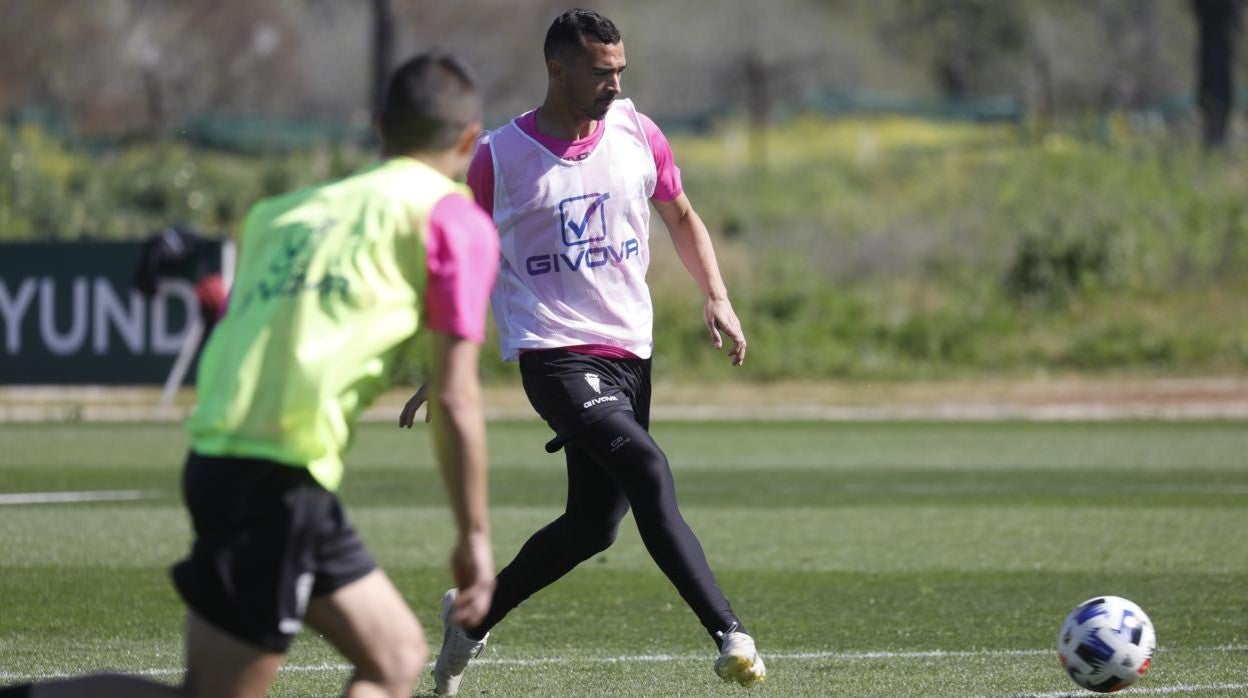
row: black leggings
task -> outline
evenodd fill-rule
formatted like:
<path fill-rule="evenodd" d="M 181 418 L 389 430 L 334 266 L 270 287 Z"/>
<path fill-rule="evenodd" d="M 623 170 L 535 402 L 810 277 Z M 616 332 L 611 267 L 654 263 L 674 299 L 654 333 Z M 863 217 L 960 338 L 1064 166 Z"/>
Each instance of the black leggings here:
<path fill-rule="evenodd" d="M 608 548 L 615 541 L 619 523 L 631 505 L 641 538 L 650 554 L 712 637 L 736 623 L 744 631 L 709 568 L 701 545 L 679 512 L 671 470 L 663 452 L 629 411 L 618 410 L 581 429 L 565 446 L 568 480 L 566 512 L 530 537 L 512 562 L 499 572 L 491 609 L 482 623 L 470 633 L 480 638 L 526 598 L 565 575 L 579 563 Z"/>

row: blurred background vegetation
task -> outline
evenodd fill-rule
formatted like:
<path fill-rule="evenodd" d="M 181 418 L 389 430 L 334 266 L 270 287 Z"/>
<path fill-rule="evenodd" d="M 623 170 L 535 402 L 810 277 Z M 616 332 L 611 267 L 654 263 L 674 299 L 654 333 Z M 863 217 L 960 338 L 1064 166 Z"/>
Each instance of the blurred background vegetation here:
<path fill-rule="evenodd" d="M 1173 375 L 1237 374 L 1248 370 L 1248 174 L 1233 84 L 1248 68 L 1234 48 L 1239 32 L 1239 0 L 876 0 L 723 0 L 588 2 L 620 24 L 630 58 L 624 90 L 669 133 L 688 193 L 716 237 L 722 266 L 752 344 L 744 375 L 757 380 L 792 378 L 914 379 L 1080 372 Z M 546 27 L 565 3 L 284 0 L 153 2 L 142 0 L 32 0 L 0 6 L 0 240 L 137 239 L 171 222 L 188 223 L 211 237 L 231 235 L 256 198 L 351 172 L 372 159 L 367 125 L 377 76 L 397 59 L 431 44 L 452 49 L 472 62 L 489 91 L 491 126 L 539 101 L 545 89 L 539 46 Z M 661 378 L 726 378 L 722 358 L 707 348 L 696 293 L 657 226 L 652 273 Z M 508 380 L 491 343 L 490 377 Z"/>

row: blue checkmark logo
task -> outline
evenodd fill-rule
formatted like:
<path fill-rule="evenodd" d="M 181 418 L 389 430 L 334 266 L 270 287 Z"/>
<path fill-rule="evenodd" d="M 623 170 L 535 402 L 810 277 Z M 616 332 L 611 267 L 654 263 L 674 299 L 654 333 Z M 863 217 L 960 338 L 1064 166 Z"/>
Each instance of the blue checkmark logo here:
<path fill-rule="evenodd" d="M 602 240 L 607 237 L 605 213 L 605 204 L 610 198 L 610 192 L 600 194 L 596 193 L 567 198 L 559 202 L 561 237 L 566 246 L 582 245 Z"/>

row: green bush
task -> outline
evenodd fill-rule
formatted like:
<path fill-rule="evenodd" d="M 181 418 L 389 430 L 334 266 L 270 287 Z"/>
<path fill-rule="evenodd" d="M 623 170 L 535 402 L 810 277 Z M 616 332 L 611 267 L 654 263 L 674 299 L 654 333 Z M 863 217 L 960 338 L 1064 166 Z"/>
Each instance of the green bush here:
<path fill-rule="evenodd" d="M 0 129 L 0 174 L 0 240 L 95 239 L 136 239 L 173 222 L 186 223 L 211 236 L 233 235 L 251 204 L 261 197 L 339 176 L 365 164 L 370 156 L 360 151 L 332 148 L 262 159 L 195 149 L 179 141 L 162 141 L 97 152 L 71 149 L 29 126 L 15 131 Z"/>
<path fill-rule="evenodd" d="M 1248 370 L 1248 280 L 1248 161 L 1206 156 L 1190 145 L 1111 131 L 1112 138 L 1034 132 L 1019 126 L 946 124 L 902 119 L 827 119 L 798 118 L 768 133 L 765 161 L 750 161 L 745 125 L 726 123 L 710 135 L 672 137 L 688 195 L 712 231 L 730 291 L 751 343 L 745 369 L 728 371 L 725 358 L 711 349 L 696 291 L 656 224 L 651 282 L 655 302 L 656 376 L 672 380 L 853 378 L 900 379 L 1057 371 L 1138 371 L 1173 374 Z M 369 162 L 370 154 L 349 146 L 258 158 L 197 149 L 177 141 L 146 143 L 96 153 L 70 148 L 34 129 L 0 130 L 0 240 L 138 238 L 170 222 L 186 222 L 211 235 L 233 235 L 251 202 L 263 196 L 344 175 Z M 514 368 L 501 365 L 492 333 L 485 352 L 485 375 L 492 380 L 515 380 Z"/>

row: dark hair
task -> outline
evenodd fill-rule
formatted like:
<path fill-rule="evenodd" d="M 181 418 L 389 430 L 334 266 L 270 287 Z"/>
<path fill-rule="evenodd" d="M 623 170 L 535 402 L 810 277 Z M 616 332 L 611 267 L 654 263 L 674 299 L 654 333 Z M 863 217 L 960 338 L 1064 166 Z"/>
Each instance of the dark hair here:
<path fill-rule="evenodd" d="M 377 118 L 384 152 L 393 155 L 422 151 L 442 150 L 452 146 L 465 126 L 481 118 L 482 100 L 473 77 L 465 65 L 451 54 L 440 52 L 426 52 L 413 57 L 399 67 L 390 78 Z"/>
<path fill-rule="evenodd" d="M 578 8 L 566 11 L 554 20 L 547 33 L 544 44 L 544 55 L 547 60 L 565 60 L 570 50 L 580 51 L 582 40 L 587 37 L 605 44 L 615 44 L 621 40 L 621 34 L 612 21 L 596 11 Z"/>

